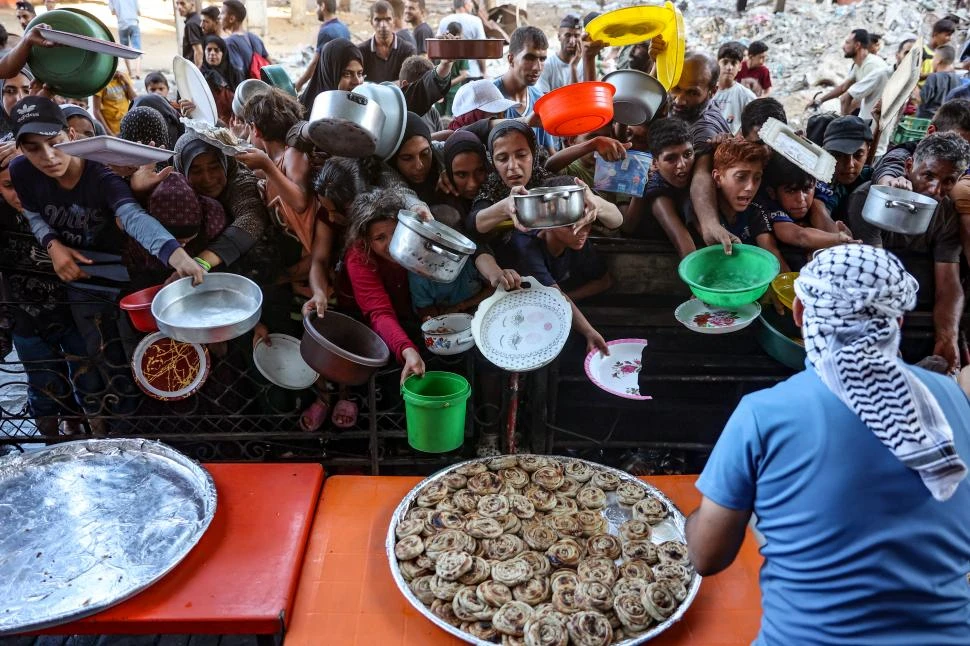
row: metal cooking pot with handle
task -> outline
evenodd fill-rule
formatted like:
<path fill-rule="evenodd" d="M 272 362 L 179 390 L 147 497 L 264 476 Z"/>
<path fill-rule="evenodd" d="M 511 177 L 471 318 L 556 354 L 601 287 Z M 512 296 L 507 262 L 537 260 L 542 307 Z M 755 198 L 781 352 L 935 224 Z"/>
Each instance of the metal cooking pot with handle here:
<path fill-rule="evenodd" d="M 474 242 L 456 231 L 436 221 L 423 222 L 414 212 L 402 210 L 398 213 L 398 223 L 393 234 L 389 249 L 390 256 L 408 270 L 437 282 L 450 283 L 456 279 L 470 256 L 477 248 Z"/>
<path fill-rule="evenodd" d="M 887 231 L 908 235 L 918 235 L 926 232 L 938 205 L 937 200 L 915 192 L 892 187 L 871 185 L 862 213 L 863 220 L 872 225 Z"/>
<path fill-rule="evenodd" d="M 376 102 L 363 95 L 347 91 L 334 90 L 320 93 L 314 100 L 308 124 L 305 129 L 306 136 L 320 149 L 333 155 L 351 157 L 365 157 L 375 154 L 377 143 L 385 124 L 385 113 Z"/>
<path fill-rule="evenodd" d="M 583 217 L 585 209 L 584 196 L 585 188 L 580 186 L 561 186 L 530 189 L 527 195 L 514 195 L 517 218 L 520 224 L 529 229 L 538 229 L 559 227 L 574 224 Z"/>

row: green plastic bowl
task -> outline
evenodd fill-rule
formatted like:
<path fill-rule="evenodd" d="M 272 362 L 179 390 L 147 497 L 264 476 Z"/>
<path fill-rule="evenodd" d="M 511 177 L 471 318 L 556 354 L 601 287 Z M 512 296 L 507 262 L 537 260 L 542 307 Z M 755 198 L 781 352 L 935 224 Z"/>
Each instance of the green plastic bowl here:
<path fill-rule="evenodd" d="M 34 46 L 28 57 L 28 64 L 35 77 L 52 88 L 56 94 L 72 98 L 86 98 L 95 94 L 109 84 L 117 68 L 118 59 L 113 56 L 87 51 L 72 47 L 60 46 L 49 48 Z M 27 29 L 37 24 L 49 24 L 53 29 L 114 42 L 113 36 L 107 26 L 91 14 L 78 9 L 69 8 L 51 10 L 35 18 L 28 24 Z"/>
<path fill-rule="evenodd" d="M 743 244 L 734 244 L 731 255 L 726 255 L 721 245 L 710 246 L 691 253 L 680 262 L 678 272 L 682 280 L 688 285 L 695 296 L 709 305 L 717 307 L 735 307 L 751 303 L 763 296 L 771 282 L 780 271 L 780 263 L 774 255 L 756 246 Z"/>
<path fill-rule="evenodd" d="M 757 333 L 757 339 L 762 348 L 767 354 L 780 363 L 795 371 L 799 371 L 805 368 L 806 352 L 804 346 L 793 339 L 800 338 L 800 331 L 789 318 L 788 325 L 783 322 L 779 325 L 777 314 L 773 312 L 775 319 L 767 312 L 773 308 L 768 307 L 763 310 L 763 314 L 759 318 L 761 325 Z"/>
<path fill-rule="evenodd" d="M 296 98 L 297 94 L 291 79 L 284 68 L 280 65 L 263 66 L 260 70 L 261 79 L 270 85 L 277 88 L 290 95 Z"/>

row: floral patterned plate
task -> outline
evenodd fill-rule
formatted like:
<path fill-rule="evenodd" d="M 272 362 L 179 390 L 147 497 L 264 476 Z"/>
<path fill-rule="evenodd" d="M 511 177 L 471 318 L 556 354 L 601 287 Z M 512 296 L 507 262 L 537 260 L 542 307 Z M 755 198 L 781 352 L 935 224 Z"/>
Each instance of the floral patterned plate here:
<path fill-rule="evenodd" d="M 647 344 L 646 339 L 618 339 L 608 343 L 610 355 L 604 357 L 599 350 L 594 350 L 587 355 L 584 366 L 588 378 L 597 386 L 607 392 L 624 398 L 636 400 L 651 400 L 651 396 L 641 394 L 639 386 L 638 376 L 641 369 L 642 353 Z"/>
<path fill-rule="evenodd" d="M 750 325 L 761 313 L 761 305 L 756 302 L 736 307 L 725 308 L 710 306 L 697 299 L 691 299 L 680 305 L 675 311 L 674 315 L 679 322 L 692 331 L 704 334 L 724 334 L 738 331 Z"/>

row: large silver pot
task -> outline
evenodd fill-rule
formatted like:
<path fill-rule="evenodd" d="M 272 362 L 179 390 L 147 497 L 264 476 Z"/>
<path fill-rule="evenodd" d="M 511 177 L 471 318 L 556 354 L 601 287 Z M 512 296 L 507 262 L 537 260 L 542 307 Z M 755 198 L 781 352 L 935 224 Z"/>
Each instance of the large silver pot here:
<path fill-rule="evenodd" d="M 908 235 L 917 235 L 925 233 L 938 205 L 935 199 L 907 190 L 885 186 L 871 185 L 862 213 L 863 220 L 872 225 L 887 231 Z"/>
<path fill-rule="evenodd" d="M 408 270 L 437 282 L 449 283 L 455 280 L 470 256 L 476 249 L 476 244 L 463 235 L 439 222 L 435 221 L 422 222 L 414 212 L 402 210 L 398 215 L 398 223 L 393 234 L 388 253 L 400 264 Z"/>
<path fill-rule="evenodd" d="M 520 224 L 529 229 L 538 229 L 559 227 L 574 224 L 583 217 L 585 208 L 584 196 L 585 188 L 578 186 L 565 186 L 561 187 L 547 187 L 530 189 L 527 195 L 515 195 L 516 216 Z"/>
<path fill-rule="evenodd" d="M 387 345 L 372 329 L 350 317 L 334 311 L 327 311 L 323 319 L 312 313 L 304 317 L 303 323 L 305 332 L 300 343 L 300 354 L 308 365 L 329 381 L 347 385 L 360 385 L 366 383 L 373 373 L 388 362 L 390 355 Z"/>
<path fill-rule="evenodd" d="M 605 76 L 602 81 L 615 86 L 615 92 L 613 97 L 614 117 L 616 122 L 627 125 L 638 125 L 651 121 L 659 112 L 667 97 L 667 93 L 663 86 L 657 79 L 637 70 L 618 70 Z"/>
<path fill-rule="evenodd" d="M 257 284 L 245 277 L 230 273 L 209 273 L 202 284 L 194 287 L 190 277 L 180 279 L 166 286 L 156 294 L 152 302 L 151 310 L 160 331 L 173 340 L 190 343 L 214 343 L 231 340 L 251 330 L 259 321 L 263 296 Z"/>
<path fill-rule="evenodd" d="M 319 149 L 336 156 L 357 157 L 366 157 L 374 154 L 377 148 L 377 143 L 385 125 L 385 113 L 376 101 L 357 93 L 335 90 L 320 93 L 314 100 L 305 134 Z"/>

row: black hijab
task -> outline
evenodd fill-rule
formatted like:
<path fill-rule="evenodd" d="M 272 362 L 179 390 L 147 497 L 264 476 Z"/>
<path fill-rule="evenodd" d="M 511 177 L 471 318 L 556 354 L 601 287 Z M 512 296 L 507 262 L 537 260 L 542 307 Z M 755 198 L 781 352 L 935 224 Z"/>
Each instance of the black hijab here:
<path fill-rule="evenodd" d="M 313 102 L 319 93 L 327 91 L 337 90 L 343 73 L 350 62 L 355 60 L 363 64 L 363 58 L 360 49 L 350 41 L 343 38 L 337 38 L 330 41 L 321 49 L 315 72 L 308 83 L 306 89 L 300 99 L 308 115 L 311 110 Z"/>
<path fill-rule="evenodd" d="M 145 94 L 137 97 L 133 102 L 132 107 L 146 107 L 154 109 L 161 115 L 164 120 L 168 130 L 167 142 L 176 142 L 184 132 L 184 126 L 181 122 L 179 113 L 174 109 L 169 101 L 163 97 L 156 94 Z"/>
<path fill-rule="evenodd" d="M 419 185 L 412 185 L 407 179 L 402 177 L 407 185 L 423 200 L 429 204 L 434 200 L 436 187 L 441 168 L 440 164 L 435 156 L 434 149 L 432 144 L 430 127 L 420 115 L 409 111 L 407 115 L 406 124 L 403 137 L 401 141 L 402 146 L 411 139 L 415 137 L 423 137 L 431 147 L 431 168 L 425 181 Z M 396 158 L 401 148 L 395 154 L 391 161 L 396 171 Z"/>
<path fill-rule="evenodd" d="M 238 78 L 236 73 L 230 65 L 229 56 L 227 45 L 223 38 L 213 35 L 209 35 L 204 38 L 203 53 L 207 45 L 214 44 L 222 51 L 222 59 L 219 65 L 213 66 L 208 63 L 203 54 L 203 64 L 201 70 L 208 84 L 214 88 L 225 86 L 234 91 L 236 87 L 242 80 Z"/>
<path fill-rule="evenodd" d="M 477 154 L 481 159 L 485 167 L 488 168 L 488 160 L 485 147 L 477 136 L 471 132 L 462 130 L 458 130 L 451 135 L 446 142 L 444 148 L 444 159 L 445 169 L 448 174 L 450 180 L 454 180 L 452 167 L 454 159 L 460 154 L 469 152 Z"/>

